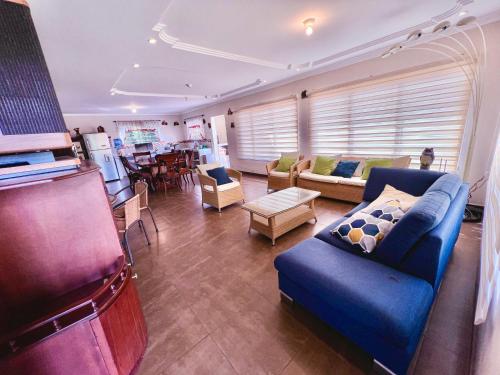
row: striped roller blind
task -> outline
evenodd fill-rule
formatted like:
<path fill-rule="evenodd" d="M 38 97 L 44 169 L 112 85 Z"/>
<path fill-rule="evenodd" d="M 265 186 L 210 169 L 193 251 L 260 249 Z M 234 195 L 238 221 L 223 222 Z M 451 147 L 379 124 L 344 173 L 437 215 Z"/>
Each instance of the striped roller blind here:
<path fill-rule="evenodd" d="M 236 112 L 236 122 L 238 154 L 238 158 L 242 159 L 261 160 L 270 160 L 278 158 L 282 152 L 292 152 L 297 151 L 298 147 L 297 112 L 297 100 L 294 98 L 244 109 Z"/>
<path fill-rule="evenodd" d="M 443 66 L 429 69 L 320 93 L 311 95 L 311 114 L 310 125 L 312 154 L 343 154 L 378 157 L 404 155 L 410 155 L 412 159 L 411 167 L 419 167 L 419 155 L 425 147 L 433 147 L 436 159 L 432 169 L 437 169 L 446 162 L 446 170 L 456 170 L 460 151 L 470 93 L 470 86 L 463 71 L 459 67 Z"/>

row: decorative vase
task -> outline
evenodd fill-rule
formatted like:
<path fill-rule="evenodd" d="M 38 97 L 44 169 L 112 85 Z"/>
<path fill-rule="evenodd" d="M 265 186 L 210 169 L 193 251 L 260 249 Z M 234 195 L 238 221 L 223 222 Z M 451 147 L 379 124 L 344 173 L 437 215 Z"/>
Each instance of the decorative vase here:
<path fill-rule="evenodd" d="M 433 162 L 435 158 L 434 152 L 433 148 L 425 148 L 422 153 L 420 157 L 420 169 L 423 170 L 429 170 L 431 165 Z"/>

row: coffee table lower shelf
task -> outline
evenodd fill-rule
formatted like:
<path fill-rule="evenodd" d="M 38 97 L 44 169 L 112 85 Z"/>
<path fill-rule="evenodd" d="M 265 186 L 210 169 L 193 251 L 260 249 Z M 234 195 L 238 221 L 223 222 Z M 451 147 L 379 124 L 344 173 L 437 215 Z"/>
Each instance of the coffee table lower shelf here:
<path fill-rule="evenodd" d="M 277 238 L 308 221 L 314 219 L 316 223 L 317 221 L 313 203 L 315 201 L 311 201 L 309 205 L 301 205 L 297 207 L 280 214 L 267 218 L 260 216 L 256 213 L 250 212 L 250 221 L 249 232 L 253 229 L 271 239 L 274 247 Z"/>

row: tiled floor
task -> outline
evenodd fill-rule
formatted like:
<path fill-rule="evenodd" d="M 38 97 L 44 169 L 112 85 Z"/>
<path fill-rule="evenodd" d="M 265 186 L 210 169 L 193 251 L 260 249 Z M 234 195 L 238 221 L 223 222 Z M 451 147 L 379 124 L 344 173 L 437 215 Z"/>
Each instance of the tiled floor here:
<path fill-rule="evenodd" d="M 136 259 L 137 284 L 149 330 L 149 345 L 137 375 L 168 374 L 357 374 L 372 372 L 370 358 L 348 341 L 303 310 L 280 302 L 276 272 L 272 264 L 276 255 L 302 240 L 310 237 L 350 209 L 353 205 L 326 199 L 317 199 L 318 224 L 306 224 L 277 240 L 277 245 L 272 247 L 270 240 L 254 232 L 247 234 L 249 215 L 237 205 L 224 209 L 221 215 L 211 208 L 202 210 L 199 187 L 191 186 L 182 192 L 169 191 L 166 197 L 163 193 L 152 194 L 151 202 L 160 230 L 157 236 L 149 219 L 145 215 L 145 221 L 153 242 L 150 247 L 145 246 L 143 236 L 135 231 L 131 243 Z M 429 325 L 414 365 L 414 374 L 467 374 L 472 333 L 472 321 L 476 270 L 478 262 L 480 226 L 465 223 L 431 316 Z M 244 183 L 247 201 L 266 194 L 265 179 L 255 176 L 245 176 Z"/>

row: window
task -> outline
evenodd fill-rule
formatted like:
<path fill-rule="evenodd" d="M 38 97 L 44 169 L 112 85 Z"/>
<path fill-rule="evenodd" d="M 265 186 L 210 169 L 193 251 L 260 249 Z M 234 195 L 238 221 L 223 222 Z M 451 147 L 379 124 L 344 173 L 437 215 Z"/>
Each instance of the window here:
<path fill-rule="evenodd" d="M 378 157 L 404 155 L 410 155 L 412 159 L 411 167 L 418 168 L 420 154 L 425 147 L 434 147 L 435 157 L 432 169 L 439 169 L 440 164 L 449 171 L 456 170 L 461 146 L 470 92 L 470 88 L 466 76 L 460 68 L 447 66 L 429 69 L 413 73 L 311 95 L 311 146 L 313 154 L 341 154 Z"/>
<path fill-rule="evenodd" d="M 298 147 L 297 112 L 297 107 L 296 98 L 284 100 L 270 104 L 261 105 L 240 110 L 236 114 L 236 121 L 238 156 L 240 159 L 263 160 L 270 160 L 278 158 L 282 152 L 292 152 L 297 151 Z"/>
<path fill-rule="evenodd" d="M 159 120 L 153 120 L 149 121 L 117 121 L 115 122 L 118 128 L 119 136 L 123 141 L 124 145 L 133 145 L 138 144 L 159 142 L 160 140 L 158 129 L 161 123 Z"/>
<path fill-rule="evenodd" d="M 186 120 L 187 136 L 188 140 L 204 140 L 205 138 L 205 133 L 203 123 L 203 118 L 201 117 L 194 117 L 196 118 L 191 118 Z"/>

